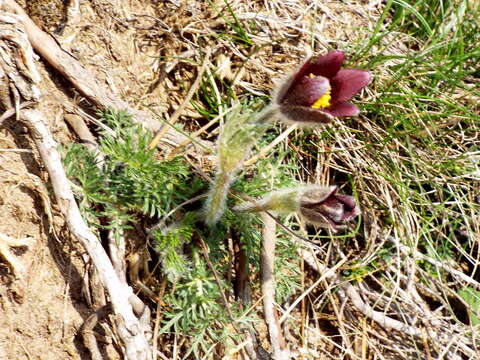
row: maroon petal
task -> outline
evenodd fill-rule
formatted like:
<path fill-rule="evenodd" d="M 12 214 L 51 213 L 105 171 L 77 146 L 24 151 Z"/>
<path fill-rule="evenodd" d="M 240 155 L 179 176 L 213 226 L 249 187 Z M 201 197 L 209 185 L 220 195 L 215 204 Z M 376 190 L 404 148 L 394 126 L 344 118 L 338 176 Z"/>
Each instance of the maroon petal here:
<path fill-rule="evenodd" d="M 282 100 L 282 103 L 288 103 L 286 104 L 305 106 L 310 106 L 315 103 L 315 101 L 322 97 L 330 88 L 330 85 L 328 79 L 320 76 L 311 78 L 313 77 L 304 76 L 296 82 L 296 84 L 290 89 L 287 92 Z"/>
<path fill-rule="evenodd" d="M 359 114 L 359 110 L 357 106 L 350 103 L 346 101 L 342 102 L 338 102 L 325 109 L 322 110 L 334 117 L 350 116 L 354 116 Z"/>
<path fill-rule="evenodd" d="M 318 76 L 322 76 L 330 79 L 335 76 L 342 66 L 344 59 L 344 53 L 341 51 L 332 51 L 323 56 L 309 58 L 296 70 L 289 76 L 285 78 L 279 86 L 274 97 L 276 102 L 282 102 L 285 96 L 291 88 L 295 87 L 300 79 L 311 74 Z"/>
<path fill-rule="evenodd" d="M 353 197 L 344 195 L 333 195 L 317 206 L 317 211 L 327 217 L 332 221 L 338 224 L 351 219 L 358 214 L 356 209 L 356 205 Z"/>
<path fill-rule="evenodd" d="M 346 210 L 351 210 L 355 208 L 356 206 L 354 198 L 351 196 L 337 194 L 336 196 L 335 194 L 335 198 L 344 205 Z"/>
<path fill-rule="evenodd" d="M 344 212 L 343 219 L 341 220 L 347 221 L 356 216 L 359 215 L 360 211 L 358 207 L 357 207 L 354 199 L 352 196 L 342 195 L 335 195 L 335 196 L 339 202 L 341 202 L 344 206 Z"/>
<path fill-rule="evenodd" d="M 298 106 L 284 105 L 279 107 L 281 115 L 288 120 L 294 122 L 313 125 L 320 123 L 328 123 L 333 120 L 333 116 L 324 112 L 320 110 L 309 107 L 303 106 Z"/>
<path fill-rule="evenodd" d="M 329 78 L 333 78 L 339 71 L 344 61 L 344 53 L 341 51 L 331 51 L 325 55 L 311 60 L 310 66 L 306 71 L 315 75 Z"/>
<path fill-rule="evenodd" d="M 311 57 L 304 61 L 304 62 L 298 69 L 298 70 L 294 72 L 294 78 L 293 82 L 297 81 L 297 80 L 306 75 L 308 76 L 311 72 L 312 62 L 312 57 Z"/>
<path fill-rule="evenodd" d="M 282 102 L 285 96 L 289 91 L 290 89 L 294 87 L 297 81 L 302 78 L 306 74 L 309 69 L 311 65 L 311 58 L 308 58 L 302 65 L 290 74 L 282 79 L 277 86 L 274 92 L 273 96 L 274 102 L 278 103 Z"/>
<path fill-rule="evenodd" d="M 342 102 L 348 100 L 354 96 L 364 87 L 369 84 L 371 80 L 371 76 L 370 72 L 365 70 L 351 69 L 341 69 L 331 81 L 332 91 L 332 101 L 336 103 L 337 102 Z"/>

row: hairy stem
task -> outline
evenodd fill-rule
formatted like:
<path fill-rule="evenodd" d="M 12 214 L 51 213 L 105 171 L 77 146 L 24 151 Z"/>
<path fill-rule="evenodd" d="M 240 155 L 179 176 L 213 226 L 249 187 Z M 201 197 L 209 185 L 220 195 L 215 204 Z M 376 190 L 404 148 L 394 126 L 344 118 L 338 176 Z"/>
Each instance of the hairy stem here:
<path fill-rule="evenodd" d="M 268 127 L 268 122 L 275 114 L 275 108 L 271 105 L 256 113 L 249 111 L 244 111 L 241 107 L 237 106 L 229 119 L 225 124 L 218 140 L 218 167 L 213 186 L 209 194 L 205 209 L 205 221 L 208 226 L 214 225 L 220 218 L 224 209 L 229 187 L 258 138 L 262 136 Z"/>
<path fill-rule="evenodd" d="M 206 202 L 205 215 L 205 221 L 208 226 L 214 225 L 219 219 L 223 213 L 229 189 L 230 185 L 233 180 L 234 176 L 234 172 L 219 171 L 216 176 L 207 200 Z"/>

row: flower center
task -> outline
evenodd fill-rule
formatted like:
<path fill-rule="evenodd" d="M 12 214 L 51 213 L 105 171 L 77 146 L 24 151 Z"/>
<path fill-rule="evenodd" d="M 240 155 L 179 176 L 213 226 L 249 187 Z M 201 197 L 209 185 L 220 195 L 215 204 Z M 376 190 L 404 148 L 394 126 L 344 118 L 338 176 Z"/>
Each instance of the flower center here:
<path fill-rule="evenodd" d="M 326 92 L 311 105 L 312 108 L 319 109 L 325 108 L 331 105 L 330 101 L 331 99 L 331 90 L 330 86 L 329 86 Z M 316 76 L 313 74 L 309 74 L 310 79 L 311 78 L 313 78 Z"/>
<path fill-rule="evenodd" d="M 330 103 L 331 97 L 331 91 L 329 88 L 325 93 L 325 94 L 315 101 L 313 105 L 311 105 L 312 108 L 319 109 L 325 108 L 331 105 Z"/>

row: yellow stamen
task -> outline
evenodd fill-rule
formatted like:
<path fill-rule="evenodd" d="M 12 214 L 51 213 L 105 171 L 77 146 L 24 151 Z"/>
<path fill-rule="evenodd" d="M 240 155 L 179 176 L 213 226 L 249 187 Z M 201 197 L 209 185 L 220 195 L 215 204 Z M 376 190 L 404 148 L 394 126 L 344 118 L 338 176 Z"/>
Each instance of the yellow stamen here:
<path fill-rule="evenodd" d="M 331 91 L 330 87 L 325 93 L 325 94 L 315 101 L 313 105 L 311 105 L 312 108 L 319 109 L 325 108 L 331 105 L 330 103 L 331 97 Z M 317 76 L 312 73 L 311 72 L 308 76 L 311 78 L 313 78 Z"/>
<path fill-rule="evenodd" d="M 329 88 L 325 93 L 325 94 L 315 101 L 313 105 L 311 105 L 312 108 L 319 109 L 325 108 L 331 105 L 330 103 L 331 97 L 331 92 Z"/>

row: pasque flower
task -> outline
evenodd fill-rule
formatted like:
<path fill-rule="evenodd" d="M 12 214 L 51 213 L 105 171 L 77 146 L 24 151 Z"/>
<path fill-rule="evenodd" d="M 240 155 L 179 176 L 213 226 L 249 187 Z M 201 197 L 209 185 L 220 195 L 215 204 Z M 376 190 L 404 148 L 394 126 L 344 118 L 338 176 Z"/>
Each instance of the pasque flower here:
<path fill-rule="evenodd" d="M 371 81 L 371 75 L 369 71 L 357 69 L 341 69 L 344 59 L 344 53 L 340 51 L 332 51 L 324 56 L 308 58 L 299 69 L 286 78 L 273 95 L 273 100 L 281 116 L 288 121 L 313 125 L 317 123 L 328 123 L 335 117 L 352 116 L 359 114 L 359 108 L 347 101 L 355 95 Z"/>
<path fill-rule="evenodd" d="M 237 106 L 224 126 L 217 142 L 218 148 L 218 164 L 214 181 L 204 206 L 205 223 L 212 226 L 219 220 L 224 210 L 229 187 L 234 180 L 246 157 L 256 142 L 266 130 L 271 119 L 278 117 L 296 123 L 312 125 L 329 122 L 335 117 L 358 115 L 359 109 L 348 101 L 371 81 L 370 71 L 355 69 L 340 69 L 344 61 L 344 53 L 340 51 L 333 51 L 323 56 L 307 59 L 300 68 L 287 77 L 274 93 L 272 104 L 257 112 Z M 284 205 L 289 206 L 296 204 L 292 211 L 296 211 L 308 221 L 319 224 L 328 224 L 333 228 L 357 214 L 355 204 L 351 197 L 336 194 L 336 188 L 323 188 L 316 193 L 324 194 L 311 203 L 300 195 L 299 189 L 289 193 L 296 200 Z M 276 196 L 287 196 L 278 201 L 286 201 L 288 196 L 284 193 L 273 195 L 269 200 L 274 201 Z"/>
<path fill-rule="evenodd" d="M 327 187 L 315 185 L 304 185 L 296 188 L 277 191 L 268 194 L 262 199 L 237 205 L 234 209 L 235 211 L 248 212 L 273 211 L 279 214 L 285 214 L 296 213 L 302 217 L 306 222 L 317 225 L 330 228 L 334 231 L 344 226 L 344 223 L 356 217 L 360 212 L 353 197 L 345 195 L 339 194 L 337 186 L 333 186 Z"/>
<path fill-rule="evenodd" d="M 359 215 L 360 211 L 355 202 L 353 197 L 347 195 L 337 194 L 338 188 L 334 186 L 326 188 L 317 186 L 308 188 L 304 190 L 299 199 L 299 211 L 301 216 L 308 222 L 319 225 L 329 225 L 334 231 L 343 226 L 344 222 L 348 221 Z"/>

